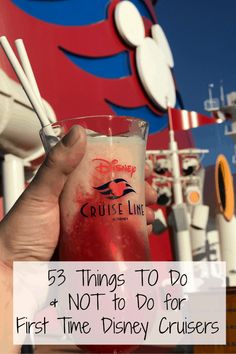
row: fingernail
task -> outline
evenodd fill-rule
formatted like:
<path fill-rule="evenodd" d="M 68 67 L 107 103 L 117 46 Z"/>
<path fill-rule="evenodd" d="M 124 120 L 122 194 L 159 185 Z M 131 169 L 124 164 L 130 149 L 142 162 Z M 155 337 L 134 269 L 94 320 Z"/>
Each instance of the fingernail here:
<path fill-rule="evenodd" d="M 80 130 L 79 126 L 75 126 L 77 125 L 73 126 L 67 134 L 63 137 L 61 141 L 63 145 L 67 147 L 71 147 L 78 141 L 80 134 Z"/>

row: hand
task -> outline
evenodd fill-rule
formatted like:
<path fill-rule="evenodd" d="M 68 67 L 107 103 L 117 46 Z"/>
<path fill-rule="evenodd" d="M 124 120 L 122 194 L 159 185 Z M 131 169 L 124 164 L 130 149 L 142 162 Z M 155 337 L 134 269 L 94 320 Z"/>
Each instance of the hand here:
<path fill-rule="evenodd" d="M 34 179 L 27 188 L 7 215 L 0 224 L 0 260 L 11 267 L 13 260 L 30 260 L 45 261 L 50 260 L 58 243 L 60 223 L 59 216 L 59 198 L 65 184 L 70 174 L 80 162 L 84 154 L 86 147 L 86 135 L 84 129 L 75 125 L 68 134 L 51 150 Z M 146 204 L 153 204 L 156 200 L 156 193 L 146 181 Z M 151 224 L 154 219 L 152 210 L 147 207 L 147 223 Z M 147 178 L 151 172 L 147 165 L 146 172 Z M 148 231 L 151 232 L 151 225 L 148 225 Z"/>
<path fill-rule="evenodd" d="M 84 130 L 78 127 L 74 127 L 67 136 L 52 149 L 32 182 L 24 192 L 10 211 L 0 224 L 0 333 L 0 353 L 11 354 L 15 354 L 19 352 L 19 346 L 13 345 L 12 330 L 12 310 L 13 306 L 12 301 L 12 264 L 13 260 L 33 260 L 46 261 L 50 259 L 54 251 L 58 241 L 59 233 L 59 197 L 69 175 L 79 163 L 83 157 L 86 145 L 86 136 Z"/>
<path fill-rule="evenodd" d="M 50 152 L 33 180 L 4 219 L 0 224 L 0 323 L 0 352 L 9 353 L 18 353 L 19 347 L 13 346 L 12 333 L 12 262 L 15 260 L 32 260 L 45 261 L 50 260 L 58 243 L 60 223 L 59 212 L 59 201 L 60 195 L 70 174 L 80 162 L 84 154 L 86 147 L 86 135 L 84 130 L 76 125 Z M 156 193 L 146 182 L 146 203 L 148 204 L 156 202 Z M 147 207 L 147 224 L 152 223 L 154 218 L 152 210 Z M 147 178 L 151 172 L 147 165 L 145 173 Z M 149 224 L 148 230 L 151 231 Z"/>

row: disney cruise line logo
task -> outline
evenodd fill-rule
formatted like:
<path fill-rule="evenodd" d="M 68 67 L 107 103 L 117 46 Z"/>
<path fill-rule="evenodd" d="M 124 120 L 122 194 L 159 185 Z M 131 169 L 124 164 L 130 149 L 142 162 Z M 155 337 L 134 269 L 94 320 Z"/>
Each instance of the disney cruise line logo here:
<path fill-rule="evenodd" d="M 98 187 L 94 187 L 94 189 L 96 189 L 101 194 L 108 199 L 112 200 L 117 199 L 123 197 L 123 196 L 133 192 L 136 193 L 134 189 L 132 187 L 126 180 L 121 178 L 117 178 L 117 179 L 112 180 Z"/>

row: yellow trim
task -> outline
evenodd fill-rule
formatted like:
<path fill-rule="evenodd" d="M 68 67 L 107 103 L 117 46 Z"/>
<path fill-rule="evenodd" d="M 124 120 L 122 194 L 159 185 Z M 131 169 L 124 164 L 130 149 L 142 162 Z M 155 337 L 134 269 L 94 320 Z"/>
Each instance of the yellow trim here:
<path fill-rule="evenodd" d="M 233 178 L 231 172 L 230 167 L 227 160 L 224 155 L 219 155 L 217 158 L 215 169 L 215 177 L 216 195 L 217 203 L 220 211 L 223 215 L 227 221 L 230 221 L 234 214 L 234 193 Z M 222 183 L 223 179 L 223 185 L 224 199 L 225 197 L 224 204 L 222 199 L 223 195 L 222 196 L 222 191 L 220 191 L 220 183 Z M 219 172 L 221 172 L 222 179 L 221 182 L 219 179 Z"/>

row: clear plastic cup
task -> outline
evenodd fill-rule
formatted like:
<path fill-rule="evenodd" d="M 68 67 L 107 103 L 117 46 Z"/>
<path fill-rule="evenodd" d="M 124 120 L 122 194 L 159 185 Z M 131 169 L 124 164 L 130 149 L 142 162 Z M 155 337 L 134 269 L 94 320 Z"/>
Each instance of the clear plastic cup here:
<path fill-rule="evenodd" d="M 144 178 L 146 141 L 148 130 L 148 123 L 140 119 L 114 116 L 92 116 L 66 120 L 51 124 L 59 138 L 63 137 L 73 125 L 80 125 L 86 129 L 87 137 L 87 143 L 86 152 L 81 162 L 69 177 L 60 198 L 60 215 L 61 221 L 59 247 L 59 259 L 65 261 L 144 261 L 150 259 L 145 212 L 145 187 Z M 48 130 L 44 128 L 40 133 L 46 149 L 55 143 L 55 139 L 47 135 Z"/>

